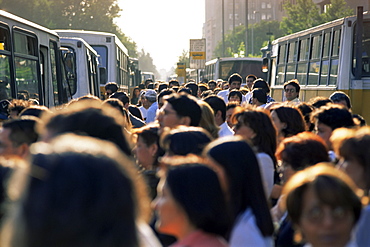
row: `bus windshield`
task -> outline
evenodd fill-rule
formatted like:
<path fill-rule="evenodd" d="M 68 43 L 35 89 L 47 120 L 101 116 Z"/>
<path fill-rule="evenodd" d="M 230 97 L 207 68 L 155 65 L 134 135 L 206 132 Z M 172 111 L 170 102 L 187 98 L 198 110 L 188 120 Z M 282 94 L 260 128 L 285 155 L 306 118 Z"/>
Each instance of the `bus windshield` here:
<path fill-rule="evenodd" d="M 107 68 L 108 52 L 108 50 L 106 46 L 96 45 L 92 45 L 92 46 L 96 52 L 100 55 L 99 60 L 99 67 L 102 67 Z"/>
<path fill-rule="evenodd" d="M 261 71 L 261 67 L 262 65 L 261 61 L 221 61 L 220 64 L 220 78 L 224 80 L 227 80 L 233 73 L 237 73 L 241 75 L 245 76 L 249 74 L 253 74 L 256 71 Z"/>

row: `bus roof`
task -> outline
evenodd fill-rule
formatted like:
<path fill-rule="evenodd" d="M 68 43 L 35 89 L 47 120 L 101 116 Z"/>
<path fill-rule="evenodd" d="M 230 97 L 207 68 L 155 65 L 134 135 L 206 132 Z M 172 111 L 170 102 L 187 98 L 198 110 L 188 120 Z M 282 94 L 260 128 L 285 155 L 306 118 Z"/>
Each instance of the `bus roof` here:
<path fill-rule="evenodd" d="M 75 37 L 62 37 L 60 38 L 61 46 L 63 46 L 68 43 L 76 43 L 77 45 L 77 42 L 82 42 L 86 48 L 92 52 L 97 56 L 98 56 L 98 54 L 84 39 Z"/>
<path fill-rule="evenodd" d="M 329 22 L 304 30 L 279 38 L 273 41 L 272 40 L 272 44 L 276 44 L 284 41 L 300 37 L 311 34 L 311 33 L 318 32 L 331 27 L 339 26 L 344 24 L 346 19 L 354 19 L 357 17 L 355 16 L 350 16 L 342 18 Z M 366 14 L 367 18 L 369 18 L 370 17 L 370 13 L 368 12 L 364 12 L 364 18 Z"/>
<path fill-rule="evenodd" d="M 105 37 L 111 37 L 113 38 L 115 43 L 127 54 L 128 54 L 128 50 L 127 49 L 120 40 L 114 33 L 95 31 L 78 30 L 66 29 L 58 29 L 53 31 L 57 32 L 60 36 L 65 37 L 63 36 L 72 37 L 77 37 L 82 38 L 91 45 L 102 45 L 101 41 L 96 43 L 89 41 L 88 37 L 98 36 Z"/>
<path fill-rule="evenodd" d="M 218 58 L 211 60 L 207 62 L 206 61 L 206 65 L 212 64 L 218 61 L 249 61 L 253 61 L 262 62 L 262 58 L 258 57 L 236 57 L 238 58 L 230 57 L 227 57 L 223 58 Z"/>
<path fill-rule="evenodd" d="M 10 19 L 23 24 L 34 28 L 42 31 L 46 32 L 55 36 L 58 36 L 58 34 L 54 31 L 40 25 L 30 21 L 23 18 L 10 13 L 3 10 L 0 10 L 0 16 Z"/>

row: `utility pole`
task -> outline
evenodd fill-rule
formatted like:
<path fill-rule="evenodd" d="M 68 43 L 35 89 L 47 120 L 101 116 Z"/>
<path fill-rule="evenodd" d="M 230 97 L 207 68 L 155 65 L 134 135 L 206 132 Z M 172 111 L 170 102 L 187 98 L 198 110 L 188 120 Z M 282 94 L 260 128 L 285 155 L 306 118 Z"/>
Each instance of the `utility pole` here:
<path fill-rule="evenodd" d="M 224 19 L 224 0 L 222 0 L 222 9 L 221 7 L 222 11 L 222 57 L 225 57 L 225 34 Z"/>
<path fill-rule="evenodd" d="M 245 27 L 246 27 L 245 30 L 245 57 L 249 56 L 248 55 L 248 4 L 249 0 L 245 0 Z"/>

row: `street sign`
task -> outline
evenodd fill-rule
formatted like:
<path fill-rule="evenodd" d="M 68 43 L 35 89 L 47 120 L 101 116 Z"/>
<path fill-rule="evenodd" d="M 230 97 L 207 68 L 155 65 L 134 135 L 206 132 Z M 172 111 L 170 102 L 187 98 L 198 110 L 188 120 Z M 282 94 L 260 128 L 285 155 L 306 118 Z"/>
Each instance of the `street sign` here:
<path fill-rule="evenodd" d="M 184 63 L 177 63 L 177 66 L 176 73 L 178 77 L 185 77 L 186 75 L 186 64 Z"/>
<path fill-rule="evenodd" d="M 202 69 L 205 67 L 206 55 L 206 39 L 191 39 L 190 42 L 190 53 L 189 51 L 190 59 L 190 68 L 193 69 Z"/>

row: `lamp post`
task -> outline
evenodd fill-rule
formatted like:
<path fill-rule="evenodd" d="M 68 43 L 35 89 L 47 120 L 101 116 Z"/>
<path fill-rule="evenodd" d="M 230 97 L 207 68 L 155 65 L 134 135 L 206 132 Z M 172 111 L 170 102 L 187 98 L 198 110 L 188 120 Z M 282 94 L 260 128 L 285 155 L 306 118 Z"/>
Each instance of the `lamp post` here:
<path fill-rule="evenodd" d="M 253 17 L 254 21 L 252 27 L 252 36 L 251 34 L 252 38 L 251 44 L 252 50 L 252 56 L 254 53 L 254 26 L 256 23 L 256 14 L 260 12 L 256 11 L 253 11 Z"/>
<path fill-rule="evenodd" d="M 245 0 L 245 14 L 246 12 L 245 19 L 245 28 L 246 26 L 245 33 L 245 55 L 247 58 L 248 54 L 248 12 L 249 14 L 248 8 L 249 0 Z"/>
<path fill-rule="evenodd" d="M 222 57 L 225 57 L 225 35 L 224 20 L 224 0 L 222 0 Z"/>

